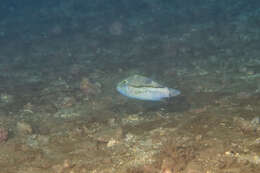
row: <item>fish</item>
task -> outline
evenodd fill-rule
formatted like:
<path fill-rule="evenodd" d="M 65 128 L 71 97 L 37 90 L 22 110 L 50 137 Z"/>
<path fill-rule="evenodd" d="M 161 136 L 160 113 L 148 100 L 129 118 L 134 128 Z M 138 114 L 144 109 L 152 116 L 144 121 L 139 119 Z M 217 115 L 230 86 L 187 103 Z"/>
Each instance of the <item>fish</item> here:
<path fill-rule="evenodd" d="M 116 88 L 119 93 L 130 98 L 149 101 L 161 101 L 171 97 L 177 96 L 181 94 L 179 90 L 166 87 L 158 83 L 147 77 L 140 75 L 133 75 L 123 80 L 117 84 Z"/>

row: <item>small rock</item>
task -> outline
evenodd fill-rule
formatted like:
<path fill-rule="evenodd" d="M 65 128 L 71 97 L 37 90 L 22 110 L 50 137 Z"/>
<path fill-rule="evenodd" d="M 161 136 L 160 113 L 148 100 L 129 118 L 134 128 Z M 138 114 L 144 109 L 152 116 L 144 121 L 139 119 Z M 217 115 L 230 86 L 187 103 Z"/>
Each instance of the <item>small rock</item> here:
<path fill-rule="evenodd" d="M 200 164 L 200 163 L 192 161 L 193 162 L 191 162 L 188 164 L 185 172 L 188 173 L 200 173 L 204 172 L 201 165 Z"/>
<path fill-rule="evenodd" d="M 259 126 L 260 124 L 260 117 L 255 117 L 251 120 L 251 124 L 255 126 Z"/>
<path fill-rule="evenodd" d="M 37 137 L 37 141 L 42 145 L 47 145 L 49 142 L 49 136 L 43 135 L 38 135 Z"/>
<path fill-rule="evenodd" d="M 256 125 L 251 124 L 253 123 L 255 124 L 257 120 L 252 121 L 254 120 L 251 121 L 251 122 L 244 119 L 245 118 L 240 117 L 236 117 L 233 119 L 234 121 L 237 125 L 242 131 L 253 131 L 257 130 L 257 129 Z"/>
<path fill-rule="evenodd" d="M 135 142 L 137 138 L 138 137 L 130 133 L 128 133 L 125 135 L 125 139 L 124 140 L 129 143 L 130 142 Z"/>
<path fill-rule="evenodd" d="M 112 138 L 108 141 L 107 146 L 108 147 L 112 147 L 120 142 Z"/>
<path fill-rule="evenodd" d="M 80 83 L 80 89 L 82 93 L 86 96 L 95 96 L 100 93 L 101 93 L 101 84 L 97 83 L 93 83 L 87 78 L 83 78 Z"/>
<path fill-rule="evenodd" d="M 74 97 L 62 97 L 58 99 L 58 102 L 56 106 L 59 108 L 67 108 L 71 107 L 76 104 L 76 101 Z"/>
<path fill-rule="evenodd" d="M 259 156 L 255 153 L 251 153 L 249 154 L 245 154 L 239 155 L 241 154 L 235 156 L 237 157 L 239 162 L 245 162 L 243 163 L 249 162 L 257 165 L 260 164 L 260 156 Z"/>
<path fill-rule="evenodd" d="M 24 135 L 32 134 L 32 128 L 30 124 L 23 122 L 17 122 L 16 127 L 19 134 Z"/>
<path fill-rule="evenodd" d="M 162 162 L 161 168 L 161 172 L 164 173 L 174 173 L 174 165 L 172 160 L 168 159 L 164 159 Z"/>
<path fill-rule="evenodd" d="M 0 143 L 5 142 L 8 138 L 8 130 L 7 130 L 4 128 L 0 128 Z"/>
<path fill-rule="evenodd" d="M 108 121 L 108 125 L 111 127 L 116 127 L 118 125 L 115 118 L 110 118 Z"/>
<path fill-rule="evenodd" d="M 198 135 L 195 137 L 196 141 L 200 141 L 202 139 L 202 135 Z"/>
<path fill-rule="evenodd" d="M 258 138 L 255 140 L 255 144 L 260 144 L 260 138 Z"/>
<path fill-rule="evenodd" d="M 122 139 L 123 135 L 123 131 L 122 128 L 117 128 L 115 129 L 105 129 L 95 134 L 94 137 L 97 141 L 102 142 L 108 142 L 106 143 L 110 142 L 113 143 L 113 140 L 119 141 L 118 140 Z"/>

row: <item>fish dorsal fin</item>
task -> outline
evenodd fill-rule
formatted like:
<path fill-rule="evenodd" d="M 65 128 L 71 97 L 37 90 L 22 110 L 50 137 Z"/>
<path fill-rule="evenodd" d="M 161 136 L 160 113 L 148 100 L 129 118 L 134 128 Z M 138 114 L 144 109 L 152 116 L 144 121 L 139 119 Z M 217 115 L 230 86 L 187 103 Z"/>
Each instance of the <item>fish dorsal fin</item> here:
<path fill-rule="evenodd" d="M 126 79 L 128 81 L 128 85 L 134 87 L 138 88 L 145 87 L 159 88 L 163 88 L 163 86 L 158 83 L 154 81 L 149 78 L 139 75 L 135 75 L 133 76 L 132 76 Z"/>

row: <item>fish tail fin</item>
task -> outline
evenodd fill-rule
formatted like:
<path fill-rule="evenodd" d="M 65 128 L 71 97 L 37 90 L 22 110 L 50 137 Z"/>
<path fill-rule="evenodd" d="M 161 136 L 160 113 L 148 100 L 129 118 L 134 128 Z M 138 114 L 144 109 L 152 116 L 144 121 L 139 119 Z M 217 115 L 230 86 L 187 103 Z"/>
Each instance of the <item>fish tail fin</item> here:
<path fill-rule="evenodd" d="M 169 88 L 168 87 L 169 93 L 169 97 L 172 97 L 180 95 L 182 93 L 180 91 L 175 89 Z"/>

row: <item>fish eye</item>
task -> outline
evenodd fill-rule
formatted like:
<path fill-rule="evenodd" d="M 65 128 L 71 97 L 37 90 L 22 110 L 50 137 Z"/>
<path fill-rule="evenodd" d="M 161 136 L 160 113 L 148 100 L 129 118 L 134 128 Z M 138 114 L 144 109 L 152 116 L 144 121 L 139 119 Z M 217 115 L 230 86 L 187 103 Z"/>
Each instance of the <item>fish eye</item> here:
<path fill-rule="evenodd" d="M 127 80 L 123 80 L 122 83 L 125 84 L 127 83 Z"/>

